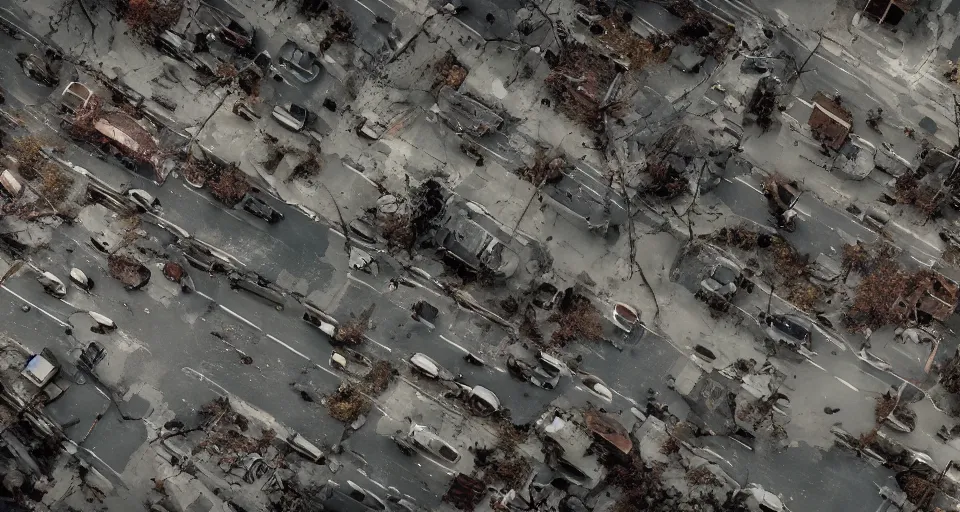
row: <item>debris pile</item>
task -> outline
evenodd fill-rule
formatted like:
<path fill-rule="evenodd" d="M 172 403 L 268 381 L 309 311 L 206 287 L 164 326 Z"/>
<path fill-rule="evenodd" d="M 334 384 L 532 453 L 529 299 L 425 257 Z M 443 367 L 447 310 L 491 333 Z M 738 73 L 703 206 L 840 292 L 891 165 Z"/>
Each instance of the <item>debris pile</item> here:
<path fill-rule="evenodd" d="M 230 466 L 237 463 L 240 459 L 249 454 L 256 453 L 262 456 L 267 455 L 267 450 L 273 443 L 276 437 L 275 431 L 265 428 L 256 439 L 247 435 L 250 428 L 250 422 L 245 416 L 235 411 L 226 397 L 219 397 L 201 407 L 200 414 L 207 435 L 204 439 L 195 445 L 192 450 L 194 455 L 204 451 L 214 454 L 219 455 L 218 464 Z"/>
<path fill-rule="evenodd" d="M 184 5 L 183 0 L 129 0 L 126 4 L 126 8 L 123 17 L 134 33 L 144 41 L 152 41 L 155 37 L 171 27 L 178 21 Z M 124 3 L 118 3 L 121 7 Z"/>
<path fill-rule="evenodd" d="M 447 52 L 443 57 L 434 64 L 436 75 L 433 85 L 434 89 L 445 85 L 453 88 L 458 89 L 466 79 L 468 72 L 464 66 L 458 60 L 453 53 Z"/>
<path fill-rule="evenodd" d="M 124 284 L 127 289 L 132 290 L 141 288 L 148 283 L 151 275 L 150 271 L 146 266 L 129 256 L 117 254 L 113 254 L 108 257 L 108 264 L 110 275 Z"/>
<path fill-rule="evenodd" d="M 903 204 L 911 205 L 915 207 L 927 217 L 935 216 L 940 206 L 940 201 L 944 196 L 939 190 L 919 182 L 913 173 L 908 172 L 897 178 L 895 185 L 895 197 L 898 203 Z"/>
<path fill-rule="evenodd" d="M 481 479 L 488 484 L 500 483 L 510 489 L 521 490 L 532 468 L 529 461 L 519 450 L 519 445 L 526 437 L 525 433 L 508 421 L 500 421 L 499 426 L 499 435 L 497 444 L 492 449 L 473 449 L 476 459 L 477 469 L 483 472 Z"/>
<path fill-rule="evenodd" d="M 578 42 L 567 42 L 558 61 L 544 82 L 555 99 L 556 108 L 565 115 L 591 129 L 599 131 L 602 127 L 602 119 L 601 102 L 617 75 L 616 64 L 610 59 L 598 53 L 590 47 Z"/>
<path fill-rule="evenodd" d="M 366 332 L 370 328 L 369 323 L 372 316 L 375 305 L 372 304 L 362 311 L 361 314 L 353 318 L 349 321 L 337 327 L 334 338 L 337 342 L 349 345 L 358 345 L 364 341 Z"/>
<path fill-rule="evenodd" d="M 553 183 L 559 181 L 563 176 L 563 170 L 566 164 L 563 157 L 559 156 L 552 158 L 543 150 L 538 150 L 535 157 L 533 165 L 524 168 L 519 171 L 520 177 L 526 181 L 538 186 L 545 183 Z"/>
<path fill-rule="evenodd" d="M 337 391 L 325 398 L 325 404 L 331 416 L 336 419 L 345 423 L 352 423 L 368 412 L 372 404 L 372 398 L 384 392 L 390 385 L 396 372 L 391 362 L 381 360 L 373 364 L 370 372 L 363 376 L 359 382 L 353 383 L 346 382 L 340 385 Z"/>
<path fill-rule="evenodd" d="M 558 327 L 551 335 L 551 344 L 558 346 L 562 346 L 572 341 L 583 340 L 598 341 L 603 339 L 602 316 L 589 299 L 581 295 L 574 295 L 568 304 L 561 303 L 559 311 L 550 316 L 550 321 L 558 323 Z"/>

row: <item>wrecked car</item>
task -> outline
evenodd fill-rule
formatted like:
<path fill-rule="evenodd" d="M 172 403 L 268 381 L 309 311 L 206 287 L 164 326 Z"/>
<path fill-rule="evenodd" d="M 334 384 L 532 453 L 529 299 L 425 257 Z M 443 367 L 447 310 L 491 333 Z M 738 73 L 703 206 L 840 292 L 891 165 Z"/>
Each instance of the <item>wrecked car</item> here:
<path fill-rule="evenodd" d="M 534 364 L 511 355 L 507 360 L 507 369 L 511 376 L 517 379 L 525 382 L 529 382 L 544 389 L 551 390 L 555 388 L 564 372 L 558 370 L 554 371 L 557 368 L 551 364 Z"/>
<path fill-rule="evenodd" d="M 582 374 L 581 381 L 588 391 L 595 396 L 607 402 L 611 402 L 613 399 L 613 393 L 609 387 L 597 376 L 590 374 Z"/>
<path fill-rule="evenodd" d="M 626 303 L 618 302 L 614 305 L 612 318 L 615 325 L 623 331 L 627 333 L 631 333 L 640 320 L 640 313 L 634 308 Z"/>
<path fill-rule="evenodd" d="M 238 206 L 247 212 L 271 224 L 281 221 L 285 217 L 282 213 L 278 211 L 261 199 L 248 193 L 240 202 Z"/>
<path fill-rule="evenodd" d="M 160 206 L 160 201 L 147 192 L 141 189 L 128 189 L 124 195 L 135 204 L 137 208 L 141 213 L 148 212 L 155 212 Z"/>
<path fill-rule="evenodd" d="M 491 131 L 499 129 L 504 122 L 503 118 L 481 103 L 457 91 L 453 88 L 446 85 L 440 89 L 435 110 L 439 115 L 455 132 L 467 134 L 474 137 L 481 137 Z"/>
<path fill-rule="evenodd" d="M 311 122 L 313 115 L 308 109 L 296 104 L 287 104 L 282 106 L 277 104 L 272 111 L 272 117 L 280 124 L 284 127 L 294 132 L 300 132 Z"/>
<path fill-rule="evenodd" d="M 94 95 L 92 91 L 85 85 L 79 82 L 70 82 L 61 94 L 61 101 L 60 108 L 61 112 L 68 112 L 74 114 L 86 106 L 90 100 Z"/>
<path fill-rule="evenodd" d="M 807 350 L 811 350 L 811 345 L 813 325 L 810 321 L 800 316 L 787 314 L 786 315 L 774 314 L 769 315 L 762 313 L 760 320 L 765 326 L 765 333 L 768 339 L 783 344 L 796 350 L 802 348 Z"/>
<path fill-rule="evenodd" d="M 457 383 L 458 387 L 456 391 L 449 392 L 446 396 L 463 400 L 474 414 L 481 417 L 489 416 L 501 410 L 502 406 L 500 401 L 494 392 L 482 386 L 469 386 L 461 383 Z"/>
<path fill-rule="evenodd" d="M 423 353 L 416 353 L 407 360 L 411 365 L 414 371 L 430 379 L 451 381 L 460 377 L 459 375 L 455 376 L 452 372 L 448 371 L 431 358 Z"/>
<path fill-rule="evenodd" d="M 519 256 L 501 241 L 471 218 L 467 210 L 461 210 L 454 214 L 446 215 L 442 222 L 442 227 L 436 232 L 435 239 L 443 254 L 457 261 L 473 272 L 487 271 L 493 273 L 495 277 L 508 278 L 514 274 L 519 266 Z"/>
<path fill-rule="evenodd" d="M 40 274 L 37 279 L 47 293 L 55 297 L 60 298 L 64 297 L 66 294 L 66 287 L 62 281 L 53 274 L 47 271 Z"/>
<path fill-rule="evenodd" d="M 274 306 L 277 311 L 283 311 L 285 301 L 282 293 L 273 289 L 270 282 L 257 275 L 247 276 L 235 271 L 229 271 L 228 278 L 232 289 L 245 290 L 268 301 Z"/>
<path fill-rule="evenodd" d="M 732 260 L 722 257 L 718 257 L 715 264 L 707 269 L 706 277 L 700 283 L 700 288 L 695 295 L 701 299 L 706 297 L 715 296 L 727 301 L 731 300 L 736 294 L 738 290 L 743 289 L 751 294 L 755 285 L 744 275 L 743 268 Z"/>
<path fill-rule="evenodd" d="M 183 35 L 170 30 L 166 30 L 158 36 L 155 42 L 156 49 L 176 60 L 186 63 L 190 68 L 199 73 L 206 75 L 213 75 L 216 64 L 213 59 L 205 59 L 203 54 L 195 53 L 195 48 L 193 44 L 186 39 Z"/>
<path fill-rule="evenodd" d="M 34 54 L 29 54 L 21 53 L 17 55 L 16 60 L 26 75 L 35 81 L 47 87 L 56 87 L 59 83 L 59 78 L 57 73 L 46 59 Z"/>
<path fill-rule="evenodd" d="M 303 50 L 296 42 L 289 40 L 282 45 L 278 53 L 277 57 L 280 64 L 287 69 L 302 83 L 309 83 L 316 79 L 322 69 L 317 56 L 315 53 Z"/>
<path fill-rule="evenodd" d="M 201 1 L 194 19 L 203 27 L 217 37 L 220 41 L 245 53 L 253 48 L 256 31 L 253 25 L 243 20 L 241 15 L 232 16 L 224 11 Z"/>
<path fill-rule="evenodd" d="M 336 336 L 337 324 L 336 320 L 324 312 L 318 307 L 308 301 L 304 301 L 304 312 L 302 316 L 303 320 L 315 326 L 330 338 Z"/>
<path fill-rule="evenodd" d="M 445 462 L 452 464 L 459 462 L 461 455 L 454 447 L 444 440 L 438 435 L 430 431 L 426 426 L 412 423 L 407 435 L 396 435 L 391 437 L 405 455 L 413 455 L 419 452 L 438 458 Z"/>

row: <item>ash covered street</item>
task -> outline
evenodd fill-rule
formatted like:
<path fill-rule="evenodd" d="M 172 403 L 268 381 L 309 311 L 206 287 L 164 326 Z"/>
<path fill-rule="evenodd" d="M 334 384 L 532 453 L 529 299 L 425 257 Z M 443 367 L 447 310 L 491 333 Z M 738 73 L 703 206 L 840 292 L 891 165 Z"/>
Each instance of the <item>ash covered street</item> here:
<path fill-rule="evenodd" d="M 69 2 L 0 0 L 0 311 L 3 315 L 0 452 L 5 469 L 0 498 L 14 510 L 287 511 L 431 510 L 658 511 L 960 511 L 960 354 L 957 334 L 960 268 L 958 0 L 771 1 L 419 1 L 73 0 Z"/>

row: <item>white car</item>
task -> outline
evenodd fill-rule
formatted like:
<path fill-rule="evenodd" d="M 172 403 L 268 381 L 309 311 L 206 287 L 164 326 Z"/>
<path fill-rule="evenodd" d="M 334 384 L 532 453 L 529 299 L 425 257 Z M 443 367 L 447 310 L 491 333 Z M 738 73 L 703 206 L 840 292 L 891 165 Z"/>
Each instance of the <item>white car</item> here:
<path fill-rule="evenodd" d="M 613 394 L 609 387 L 597 376 L 589 374 L 582 374 L 581 381 L 590 393 L 606 402 L 612 402 L 613 398 Z"/>
<path fill-rule="evenodd" d="M 415 353 L 408 361 L 412 366 L 415 371 L 428 378 L 438 380 L 454 380 L 459 376 L 456 376 L 444 368 L 431 358 L 423 353 Z"/>

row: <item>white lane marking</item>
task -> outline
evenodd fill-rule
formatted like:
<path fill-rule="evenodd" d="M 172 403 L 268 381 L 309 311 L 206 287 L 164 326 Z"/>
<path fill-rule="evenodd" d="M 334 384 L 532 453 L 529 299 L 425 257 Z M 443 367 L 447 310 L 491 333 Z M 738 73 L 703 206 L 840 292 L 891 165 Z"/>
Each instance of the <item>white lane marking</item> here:
<path fill-rule="evenodd" d="M 62 321 L 51 313 L 43 309 L 24 298 L 4 285 L 0 285 L 0 289 L 1 288 L 27 304 L 33 308 L 39 311 L 53 320 L 63 327 L 70 327 L 70 324 L 66 323 Z"/>
<path fill-rule="evenodd" d="M 222 395 L 226 396 L 230 394 L 226 389 L 200 372 L 189 367 L 183 367 L 182 370 L 185 374 L 192 375 L 197 378 L 202 382 L 207 382 L 214 386 L 219 390 Z"/>
<path fill-rule="evenodd" d="M 210 198 L 207 197 L 196 189 L 189 185 L 185 183 L 181 183 L 182 186 L 190 192 L 196 195 L 225 213 L 233 218 L 242 222 L 246 222 L 246 221 L 232 212 L 224 208 L 222 205 L 215 202 Z"/>
<path fill-rule="evenodd" d="M 469 30 L 477 36 L 481 40 L 485 39 L 478 31 L 474 29 L 458 18 L 454 17 L 455 20 L 461 25 L 465 28 Z"/>
<path fill-rule="evenodd" d="M 446 342 L 451 345 L 458 348 L 459 349 L 465 353 L 470 353 L 470 351 L 462 346 L 454 342 L 443 335 L 438 336 Z"/>
<path fill-rule="evenodd" d="M 795 96 L 795 99 L 804 105 L 809 108 L 813 108 L 813 104 L 809 102 L 802 98 L 798 97 Z"/>
<path fill-rule="evenodd" d="M 279 339 L 272 334 L 266 333 L 264 336 L 311 363 L 316 367 L 339 379 L 342 377 L 327 368 L 315 362 L 309 357 L 296 349 L 287 343 Z M 254 329 L 260 332 L 264 332 L 263 329 L 217 302 L 217 306 L 232 316 L 242 321 Z M 216 300 L 207 295 L 195 289 L 195 293 L 211 301 L 216 303 Z M 387 350 L 393 352 L 387 346 Z"/>
<path fill-rule="evenodd" d="M 238 314 L 221 304 L 217 304 L 220 308 L 232 316 L 245 323 L 251 327 L 259 331 L 263 331 L 260 327 Z"/>
<path fill-rule="evenodd" d="M 763 195 L 763 191 L 757 188 L 753 185 L 745 180 L 740 176 L 739 176 L 735 178 L 735 180 L 747 186 L 755 191 L 760 194 Z"/>
<path fill-rule="evenodd" d="M 271 334 L 266 334 L 266 337 L 274 341 L 292 352 L 297 355 L 308 361 L 311 361 L 309 357 L 302 353 L 297 350 L 288 344 L 282 341 Z"/>
<path fill-rule="evenodd" d="M 366 282 L 354 276 L 352 272 L 348 272 L 347 277 L 348 279 L 361 284 L 369 288 L 378 294 L 382 294 L 378 289 Z"/>
<path fill-rule="evenodd" d="M 861 391 L 848 382 L 841 378 L 836 376 L 834 376 L 834 378 L 849 388 L 856 392 L 860 392 Z"/>
<path fill-rule="evenodd" d="M 343 166 L 349 170 L 355 173 L 375 187 L 377 186 L 377 183 L 365 175 L 360 171 L 350 165 L 346 163 L 343 163 Z"/>
<path fill-rule="evenodd" d="M 637 406 L 638 404 L 634 399 L 627 396 L 612 388 L 610 388 L 613 393 L 614 393 L 621 397 L 625 399 L 634 406 Z"/>
<path fill-rule="evenodd" d="M 375 16 L 377 16 L 375 12 L 369 7 L 364 4 L 358 0 L 355 0 L 356 3 L 368 11 Z"/>
<path fill-rule="evenodd" d="M 330 228 L 329 231 L 330 232 L 339 236 L 345 239 L 346 237 L 345 235 L 338 230 L 336 229 Z"/>
<path fill-rule="evenodd" d="M 393 352 L 392 348 L 381 343 L 373 339 L 367 335 L 364 335 L 364 339 L 377 345 L 391 353 Z"/>
<path fill-rule="evenodd" d="M 811 359 L 807 358 L 806 361 L 825 372 L 829 373 L 825 368 L 818 364 L 814 362 Z"/>

